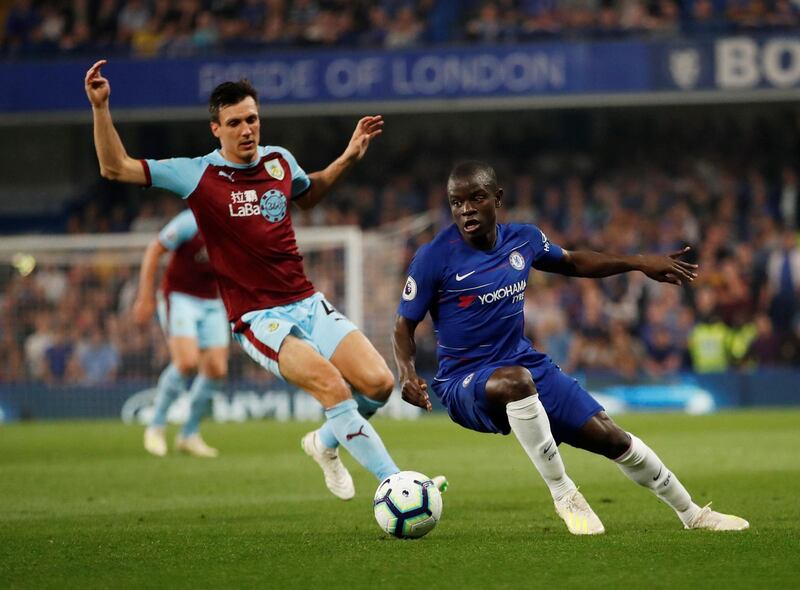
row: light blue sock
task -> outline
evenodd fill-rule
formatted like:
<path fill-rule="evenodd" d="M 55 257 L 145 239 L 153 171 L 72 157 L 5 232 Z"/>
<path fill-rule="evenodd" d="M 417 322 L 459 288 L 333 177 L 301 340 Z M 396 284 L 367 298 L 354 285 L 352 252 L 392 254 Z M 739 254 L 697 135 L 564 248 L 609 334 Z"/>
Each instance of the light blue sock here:
<path fill-rule="evenodd" d="M 358 392 L 354 392 L 353 397 L 358 405 L 358 411 L 364 418 L 368 420 L 382 407 L 387 403 L 383 401 L 374 400 Z M 339 443 L 328 422 L 326 421 L 319 430 L 319 440 L 325 446 L 332 449 L 338 447 Z"/>
<path fill-rule="evenodd" d="M 325 411 L 327 422 L 337 439 L 359 463 L 376 476 L 380 480 L 400 471 L 390 456 L 377 432 L 357 410 L 357 402 L 351 399 L 342 402 Z"/>
<path fill-rule="evenodd" d="M 167 413 L 170 406 L 173 402 L 185 389 L 187 385 L 188 377 L 181 374 L 174 364 L 170 363 L 162 372 L 159 378 L 157 386 L 157 393 L 155 399 L 155 412 L 153 418 L 150 423 L 150 427 L 163 427 L 166 423 Z"/>
<path fill-rule="evenodd" d="M 190 411 L 189 416 L 182 428 L 181 435 L 187 437 L 197 433 L 199 429 L 199 425 L 201 420 L 208 410 L 211 400 L 216 392 L 222 390 L 223 382 L 220 380 L 211 379 L 204 375 L 198 374 L 194 381 L 190 391 Z"/>

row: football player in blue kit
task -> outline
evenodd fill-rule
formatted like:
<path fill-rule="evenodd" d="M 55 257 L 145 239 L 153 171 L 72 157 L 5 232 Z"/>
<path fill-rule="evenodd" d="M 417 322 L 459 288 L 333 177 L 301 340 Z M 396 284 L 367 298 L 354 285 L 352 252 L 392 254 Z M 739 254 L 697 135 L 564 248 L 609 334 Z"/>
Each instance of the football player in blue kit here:
<path fill-rule="evenodd" d="M 547 355 L 536 350 L 524 335 L 523 303 L 530 268 L 569 276 L 597 278 L 639 270 L 652 279 L 678 285 L 696 278 L 697 266 L 680 260 L 688 248 L 670 255 L 619 256 L 584 250 L 567 251 L 552 243 L 537 227 L 527 224 L 497 224 L 496 210 L 501 207 L 503 194 L 491 165 L 472 161 L 459 164 L 452 170 L 447 183 L 448 202 L 455 222 L 418 250 L 411 264 L 395 323 L 393 343 L 404 401 L 431 410 L 427 382 L 416 374 L 414 332 L 419 322 L 430 312 L 437 334 L 438 373 L 430 386 L 456 424 L 480 432 L 507 434 L 512 431 L 547 484 L 557 512 L 573 535 L 604 534 L 604 526 L 567 474 L 557 446 L 562 442 L 612 459 L 629 479 L 647 488 L 674 510 L 686 529 L 743 530 L 750 526 L 746 520 L 697 506 L 679 480 L 643 441 L 619 427 L 605 412 L 602 406 L 574 379 L 562 372 Z"/>

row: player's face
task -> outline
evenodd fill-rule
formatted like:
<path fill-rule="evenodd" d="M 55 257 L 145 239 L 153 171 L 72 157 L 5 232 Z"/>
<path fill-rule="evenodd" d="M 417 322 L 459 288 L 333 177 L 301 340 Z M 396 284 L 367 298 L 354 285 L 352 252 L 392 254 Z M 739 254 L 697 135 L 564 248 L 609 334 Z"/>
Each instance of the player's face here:
<path fill-rule="evenodd" d="M 260 138 L 260 122 L 257 105 L 254 99 L 249 96 L 237 104 L 223 107 L 219 112 L 219 122 L 211 122 L 212 133 L 220 140 L 222 156 L 228 161 L 239 164 L 247 164 L 256 160 Z"/>
<path fill-rule="evenodd" d="M 483 241 L 488 237 L 493 244 L 496 230 L 496 209 L 500 206 L 502 195 L 502 189 L 487 185 L 476 178 L 463 179 L 455 178 L 448 181 L 448 200 L 454 220 L 463 238 L 469 242 L 477 243 Z"/>

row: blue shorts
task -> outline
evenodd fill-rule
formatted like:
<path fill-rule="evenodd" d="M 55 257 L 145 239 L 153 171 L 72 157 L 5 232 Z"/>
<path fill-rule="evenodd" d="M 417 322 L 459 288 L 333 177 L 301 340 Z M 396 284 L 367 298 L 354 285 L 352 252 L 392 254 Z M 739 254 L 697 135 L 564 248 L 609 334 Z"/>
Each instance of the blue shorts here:
<path fill-rule="evenodd" d="M 159 293 L 157 309 L 160 323 L 167 338 L 174 337 L 187 337 L 196 339 L 201 350 L 217 347 L 228 347 L 230 339 L 230 330 L 224 305 L 221 299 L 205 299 L 178 292 L 171 292 L 166 299 Z"/>
<path fill-rule="evenodd" d="M 353 323 L 331 305 L 320 292 L 299 301 L 285 305 L 246 313 L 233 327 L 234 338 L 251 358 L 276 376 L 283 378 L 279 370 L 278 356 L 283 340 L 290 334 L 308 343 L 325 359 L 330 359 L 341 341 L 347 334 L 358 329 Z"/>
<path fill-rule="evenodd" d="M 563 373 L 560 368 L 547 357 L 545 366 L 539 365 L 535 370 L 526 366 L 531 373 L 542 404 L 548 416 L 553 436 L 557 443 L 570 442 L 576 432 L 593 416 L 604 409 L 576 380 Z M 496 369 L 506 366 L 519 366 L 514 361 L 506 365 L 500 364 L 480 369 L 474 372 L 460 374 L 444 381 L 433 380 L 432 388 L 448 412 L 453 421 L 466 428 L 480 432 L 509 434 L 510 427 L 505 409 L 491 406 L 486 398 L 485 385 Z"/>

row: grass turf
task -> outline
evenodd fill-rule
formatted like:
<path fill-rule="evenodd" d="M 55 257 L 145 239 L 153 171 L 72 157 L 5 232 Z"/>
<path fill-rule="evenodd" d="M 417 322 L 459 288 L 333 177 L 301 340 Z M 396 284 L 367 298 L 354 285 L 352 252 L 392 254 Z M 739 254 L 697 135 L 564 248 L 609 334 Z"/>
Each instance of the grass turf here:
<path fill-rule="evenodd" d="M 397 588 L 411 586 L 473 588 L 720 588 L 797 587 L 800 505 L 795 497 L 800 484 L 800 411 L 722 413 L 698 418 L 681 415 L 627 415 L 618 420 L 654 448 L 701 505 L 713 499 L 715 508 L 749 518 L 752 529 L 741 534 L 683 530 L 674 513 L 649 493 L 628 481 L 610 461 L 562 446 L 568 470 L 606 525 L 606 536 L 574 538 L 556 516 L 545 487 L 513 438 L 466 432 L 439 415 L 414 422 L 375 421 L 399 465 L 433 475 L 446 472 L 452 486 L 444 496 L 444 518 L 430 536 L 418 541 L 396 541 L 383 535 L 372 518 L 371 501 L 377 482 L 347 456 L 358 489 L 355 500 L 344 503 L 327 493 L 317 466 L 300 451 L 299 439 L 311 424 L 268 422 L 203 426 L 206 439 L 222 451 L 220 459 L 202 460 L 172 455 L 161 460 L 147 455 L 141 447 L 142 428 L 111 422 L 30 423 L 0 427 L 0 588 L 95 587 L 210 588 L 226 587 L 303 588 Z"/>

